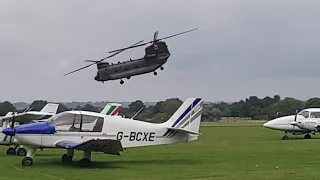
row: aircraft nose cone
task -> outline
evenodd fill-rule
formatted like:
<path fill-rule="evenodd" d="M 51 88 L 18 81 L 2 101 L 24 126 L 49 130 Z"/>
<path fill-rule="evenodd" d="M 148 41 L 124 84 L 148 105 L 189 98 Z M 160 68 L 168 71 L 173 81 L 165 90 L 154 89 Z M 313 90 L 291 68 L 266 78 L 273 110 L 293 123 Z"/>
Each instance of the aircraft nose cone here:
<path fill-rule="evenodd" d="M 263 124 L 263 127 L 270 128 L 272 129 L 275 128 L 275 124 L 273 123 L 276 121 L 272 120 L 270 121 L 269 121 Z"/>
<path fill-rule="evenodd" d="M 2 131 L 5 135 L 11 136 L 14 136 L 16 132 L 15 129 L 7 128 Z"/>

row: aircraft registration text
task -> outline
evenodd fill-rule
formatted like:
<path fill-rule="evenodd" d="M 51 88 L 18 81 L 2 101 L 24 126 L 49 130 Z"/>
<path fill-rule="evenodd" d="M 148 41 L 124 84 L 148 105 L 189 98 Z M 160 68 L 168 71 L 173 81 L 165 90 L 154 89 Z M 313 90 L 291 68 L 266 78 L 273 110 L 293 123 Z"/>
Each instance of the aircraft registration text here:
<path fill-rule="evenodd" d="M 125 136 L 123 132 L 118 132 L 117 135 L 117 140 L 122 140 L 124 138 L 128 138 L 130 142 L 131 141 L 154 141 L 155 136 L 155 132 L 130 132 L 130 134 Z"/>

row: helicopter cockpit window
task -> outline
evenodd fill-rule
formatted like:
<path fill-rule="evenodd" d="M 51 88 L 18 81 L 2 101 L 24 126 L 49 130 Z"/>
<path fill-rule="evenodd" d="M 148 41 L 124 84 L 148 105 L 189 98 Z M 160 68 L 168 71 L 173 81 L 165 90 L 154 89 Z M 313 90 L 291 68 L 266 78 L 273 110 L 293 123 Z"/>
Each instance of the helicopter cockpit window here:
<path fill-rule="evenodd" d="M 310 117 L 309 116 L 309 111 L 303 111 L 300 113 L 298 114 L 301 115 L 305 117 L 306 118 Z"/>
<path fill-rule="evenodd" d="M 79 113 L 61 113 L 60 115 L 54 116 L 48 120 L 54 126 L 57 131 L 62 131 L 91 132 L 101 132 L 102 130 L 104 119 L 103 117 L 92 116 L 90 115 L 86 115 Z"/>
<path fill-rule="evenodd" d="M 320 112 L 311 112 L 310 114 L 310 118 L 320 118 Z"/>

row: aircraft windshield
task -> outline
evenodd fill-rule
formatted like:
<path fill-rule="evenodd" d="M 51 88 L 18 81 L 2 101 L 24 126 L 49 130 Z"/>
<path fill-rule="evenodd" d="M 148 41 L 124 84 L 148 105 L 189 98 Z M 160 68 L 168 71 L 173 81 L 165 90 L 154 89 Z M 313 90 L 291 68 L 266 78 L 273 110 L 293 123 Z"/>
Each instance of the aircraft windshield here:
<path fill-rule="evenodd" d="M 305 117 L 306 118 L 310 117 L 309 116 L 309 111 L 303 111 L 300 113 L 298 114 L 301 115 Z"/>
<path fill-rule="evenodd" d="M 310 118 L 320 118 L 320 112 L 311 112 L 310 114 Z"/>
<path fill-rule="evenodd" d="M 59 131 L 86 131 L 97 132 L 101 132 L 102 130 L 104 119 L 103 117 L 100 117 L 89 115 L 79 113 L 77 113 L 64 112 L 50 118 L 49 121 L 51 125 L 55 126 L 56 130 Z"/>

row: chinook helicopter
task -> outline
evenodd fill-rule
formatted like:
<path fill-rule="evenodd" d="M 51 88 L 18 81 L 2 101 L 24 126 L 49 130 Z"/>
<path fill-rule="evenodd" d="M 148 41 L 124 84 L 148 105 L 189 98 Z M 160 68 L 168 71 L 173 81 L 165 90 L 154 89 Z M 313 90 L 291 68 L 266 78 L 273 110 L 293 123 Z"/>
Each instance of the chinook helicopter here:
<path fill-rule="evenodd" d="M 65 76 L 84 69 L 89 67 L 95 64 L 97 65 L 97 74 L 94 78 L 96 81 L 103 82 L 111 80 L 116 80 L 120 79 L 120 84 L 124 83 L 123 79 L 125 78 L 129 79 L 133 76 L 150 73 L 153 72 L 155 76 L 157 74 L 156 70 L 160 68 L 160 70 L 164 70 L 163 66 L 167 61 L 170 56 L 170 53 L 167 46 L 165 42 L 160 40 L 166 39 L 186 33 L 193 31 L 198 29 L 194 29 L 187 31 L 176 34 L 162 38 L 158 39 L 158 30 L 154 34 L 153 40 L 142 44 L 143 40 L 132 45 L 128 47 L 108 52 L 113 54 L 97 61 L 93 60 L 85 60 L 85 62 L 93 62 L 93 63 L 68 73 Z M 116 63 L 103 62 L 103 61 L 116 55 L 128 49 L 134 48 L 146 45 L 151 43 L 153 43 L 145 48 L 145 53 L 144 57 L 138 59 L 134 59 L 134 60 L 130 58 L 130 60 Z"/>

